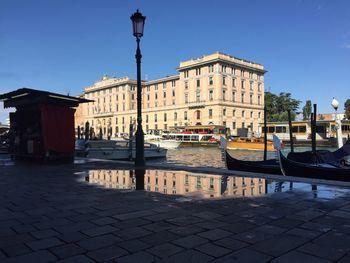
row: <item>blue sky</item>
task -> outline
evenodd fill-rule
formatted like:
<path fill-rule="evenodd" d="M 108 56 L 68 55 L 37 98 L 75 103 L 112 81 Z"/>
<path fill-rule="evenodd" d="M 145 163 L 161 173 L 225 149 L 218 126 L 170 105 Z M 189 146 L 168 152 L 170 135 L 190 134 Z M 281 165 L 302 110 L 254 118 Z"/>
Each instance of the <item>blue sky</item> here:
<path fill-rule="evenodd" d="M 141 42 L 142 58 L 142 78 L 155 79 L 175 74 L 180 61 L 219 51 L 238 57 L 264 64 L 267 72 L 265 79 L 265 89 L 277 93 L 284 91 L 292 93 L 292 97 L 302 100 L 310 99 L 318 105 L 319 112 L 333 112 L 330 103 L 334 95 L 339 101 L 342 109 L 345 100 L 350 97 L 350 1 L 296 0 L 292 1 L 268 0 L 243 1 L 225 0 L 181 0 L 175 1 L 155 0 L 23 0 L 0 0 L 0 93 L 11 91 L 22 87 L 26 87 L 74 95 L 80 94 L 85 87 L 92 84 L 104 74 L 117 77 L 128 76 L 132 78 L 136 77 L 135 52 L 135 40 L 132 34 L 130 16 L 138 8 L 146 17 L 145 32 Z M 0 123 L 8 115 L 0 104 Z"/>

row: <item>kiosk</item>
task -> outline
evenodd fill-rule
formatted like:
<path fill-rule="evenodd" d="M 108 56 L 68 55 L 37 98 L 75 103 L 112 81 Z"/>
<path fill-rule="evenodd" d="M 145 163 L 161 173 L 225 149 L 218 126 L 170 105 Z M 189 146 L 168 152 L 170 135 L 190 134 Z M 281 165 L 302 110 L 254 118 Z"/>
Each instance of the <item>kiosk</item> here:
<path fill-rule="evenodd" d="M 0 99 L 4 104 L 4 108 L 15 107 L 16 111 L 10 114 L 10 131 L 13 135 L 10 143 L 13 155 L 16 160 L 58 161 L 70 162 L 74 161 L 75 132 L 74 127 L 74 112 L 79 103 L 91 102 L 85 99 L 48 92 L 30 89 L 26 88 L 22 88 L 15 91 L 0 95 Z"/>

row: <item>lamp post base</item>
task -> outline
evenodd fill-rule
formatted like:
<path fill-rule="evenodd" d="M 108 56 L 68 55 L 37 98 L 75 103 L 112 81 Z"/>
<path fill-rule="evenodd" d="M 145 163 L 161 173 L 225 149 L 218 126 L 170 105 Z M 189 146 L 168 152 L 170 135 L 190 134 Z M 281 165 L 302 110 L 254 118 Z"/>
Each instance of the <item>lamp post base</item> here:
<path fill-rule="evenodd" d="M 135 166 L 137 167 L 141 167 L 145 166 L 144 149 L 144 135 L 142 129 L 139 124 L 136 133 L 136 149 Z"/>

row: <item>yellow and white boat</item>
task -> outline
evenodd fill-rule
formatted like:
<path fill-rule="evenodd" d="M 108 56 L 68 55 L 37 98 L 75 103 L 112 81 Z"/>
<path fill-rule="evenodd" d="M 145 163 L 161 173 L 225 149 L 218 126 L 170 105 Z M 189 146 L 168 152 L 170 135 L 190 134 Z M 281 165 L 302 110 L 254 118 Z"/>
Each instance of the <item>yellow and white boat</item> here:
<path fill-rule="evenodd" d="M 227 141 L 227 149 L 238 149 L 257 150 L 264 150 L 264 139 L 262 138 L 254 138 L 238 137 Z M 267 141 L 267 151 L 275 151 L 272 141 Z"/>

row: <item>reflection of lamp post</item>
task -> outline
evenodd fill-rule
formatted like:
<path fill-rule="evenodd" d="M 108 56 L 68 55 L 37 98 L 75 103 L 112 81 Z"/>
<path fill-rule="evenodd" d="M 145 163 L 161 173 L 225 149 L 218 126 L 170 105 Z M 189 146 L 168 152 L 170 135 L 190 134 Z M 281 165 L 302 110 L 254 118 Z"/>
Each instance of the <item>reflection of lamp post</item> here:
<path fill-rule="evenodd" d="M 342 147 L 343 145 L 342 132 L 341 125 L 341 121 L 338 115 L 337 111 L 339 104 L 339 103 L 333 96 L 333 99 L 331 103 L 332 106 L 335 110 L 335 124 L 337 140 L 338 144 L 338 148 Z"/>
<path fill-rule="evenodd" d="M 101 139 L 102 141 L 102 128 L 100 122 L 99 122 L 97 126 L 99 133 L 98 137 L 100 141 Z"/>
<path fill-rule="evenodd" d="M 133 34 L 136 38 L 137 44 L 136 56 L 137 70 L 137 120 L 136 143 L 136 151 L 135 166 L 145 166 L 144 151 L 144 136 L 142 128 L 142 99 L 141 94 L 142 96 L 141 77 L 141 57 L 142 57 L 140 49 L 140 40 L 143 35 L 143 31 L 144 27 L 145 17 L 138 11 L 130 17 L 132 21 L 133 27 Z"/>

